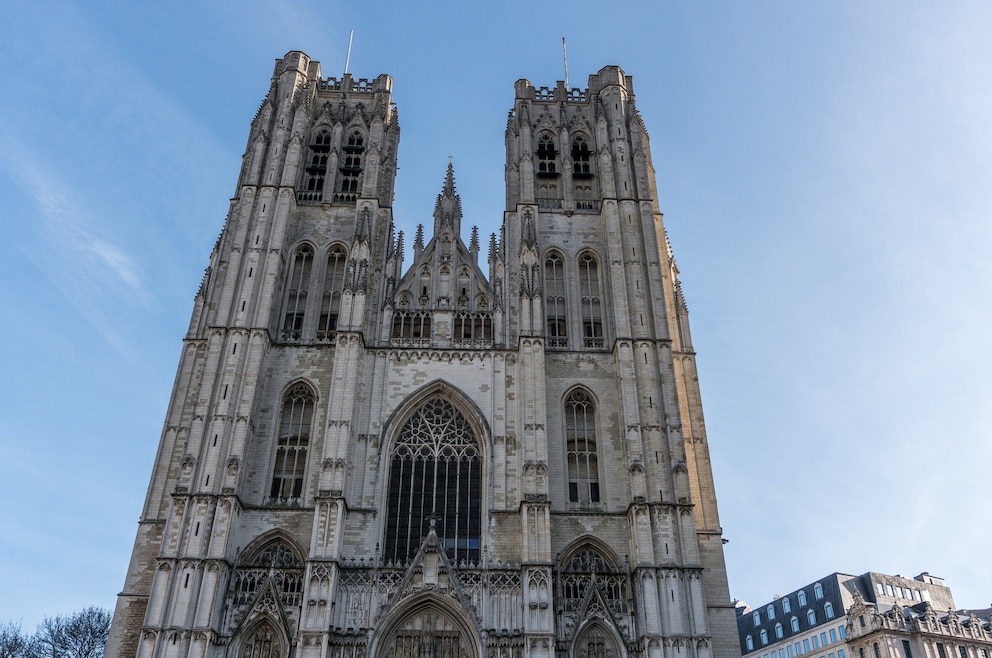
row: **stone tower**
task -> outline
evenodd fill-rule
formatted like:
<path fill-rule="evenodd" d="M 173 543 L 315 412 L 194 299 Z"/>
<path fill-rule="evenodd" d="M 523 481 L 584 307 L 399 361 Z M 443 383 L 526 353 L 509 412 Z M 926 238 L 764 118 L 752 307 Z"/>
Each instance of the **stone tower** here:
<path fill-rule="evenodd" d="M 292 51 L 277 62 L 269 91 L 252 123 L 237 189 L 194 306 L 125 585 L 118 599 L 107 656 L 119 658 L 728 658 L 739 655 L 686 309 L 659 210 L 647 133 L 635 108 L 631 78 L 612 65 L 589 77 L 588 89 L 538 88 L 520 79 L 506 130 L 506 207 L 500 232 L 489 239 L 486 271 L 480 268 L 478 232 L 463 242 L 461 206 L 451 163 L 443 177 L 429 237 L 420 226 L 413 241 L 413 262 L 404 267 L 403 235 L 395 233 L 391 209 L 399 132 L 398 115 L 391 102 L 392 79 L 322 78 L 319 63 Z"/>

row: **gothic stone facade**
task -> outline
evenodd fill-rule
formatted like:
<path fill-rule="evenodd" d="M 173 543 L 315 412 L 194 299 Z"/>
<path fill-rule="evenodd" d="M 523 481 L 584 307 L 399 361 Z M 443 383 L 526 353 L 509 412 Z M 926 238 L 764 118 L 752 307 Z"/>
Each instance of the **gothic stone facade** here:
<path fill-rule="evenodd" d="M 399 132 L 391 79 L 322 78 L 319 63 L 292 51 L 277 62 L 269 91 L 252 124 L 235 196 L 194 306 L 125 585 L 116 609 L 107 655 L 117 658 L 627 658 L 707 658 L 739 656 L 687 315 L 659 211 L 647 133 L 635 108 L 631 78 L 612 65 L 589 77 L 588 89 L 542 88 L 518 80 L 506 132 L 506 208 L 500 233 L 488 243 L 488 272 L 480 268 L 477 230 L 463 243 L 460 202 L 449 163 L 428 238 L 418 229 L 409 266 L 391 214 Z"/>

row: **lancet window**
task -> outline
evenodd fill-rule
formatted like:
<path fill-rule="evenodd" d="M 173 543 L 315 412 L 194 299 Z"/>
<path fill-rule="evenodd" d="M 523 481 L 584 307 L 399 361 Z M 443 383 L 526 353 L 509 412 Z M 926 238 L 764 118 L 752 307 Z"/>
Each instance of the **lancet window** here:
<path fill-rule="evenodd" d="M 362 160 L 365 148 L 363 133 L 357 130 L 352 132 L 343 148 L 344 153 L 339 170 L 339 181 L 338 190 L 334 198 L 335 202 L 352 203 L 356 201 L 359 191 L 359 181 L 362 170 Z"/>
<path fill-rule="evenodd" d="M 586 392 L 580 389 L 571 393 L 565 401 L 565 417 L 566 447 L 569 502 L 581 505 L 599 503 L 600 497 L 594 403 Z"/>
<path fill-rule="evenodd" d="M 332 339 L 337 326 L 345 275 L 346 255 L 344 249 L 336 245 L 329 250 L 326 266 L 320 312 L 316 337 L 318 341 L 326 341 Z"/>
<path fill-rule="evenodd" d="M 547 347 L 553 349 L 563 349 L 568 347 L 566 306 L 565 301 L 565 285 L 564 260 L 558 252 L 550 252 L 545 259 L 544 268 L 545 313 L 547 328 Z"/>
<path fill-rule="evenodd" d="M 327 129 L 321 129 L 309 147 L 308 159 L 305 169 L 305 181 L 304 191 L 297 196 L 302 201 L 322 201 L 324 185 L 327 167 L 328 156 L 330 151 L 331 135 Z"/>
<path fill-rule="evenodd" d="M 312 428 L 314 408 L 314 396 L 309 387 L 304 384 L 299 384 L 290 390 L 285 397 L 283 402 L 277 442 L 277 448 L 270 492 L 270 499 L 274 502 L 298 502 L 302 495 L 309 440 Z"/>
<path fill-rule="evenodd" d="M 449 401 L 439 396 L 434 396 L 422 404 L 405 423 L 392 451 L 385 523 L 384 559 L 387 563 L 400 564 L 413 557 L 433 523 L 449 559 L 457 563 L 477 563 L 479 558 L 481 527 L 481 456 L 475 432 L 463 414 Z"/>
<path fill-rule="evenodd" d="M 538 140 L 537 153 L 538 168 L 536 172 L 540 175 L 557 175 L 557 170 L 556 159 L 557 151 L 555 145 L 554 138 L 549 134 L 545 133 L 540 136 Z"/>
<path fill-rule="evenodd" d="M 578 259 L 580 299 L 582 318 L 583 348 L 604 348 L 604 342 L 600 285 L 597 259 L 589 252 L 582 253 Z"/>
<path fill-rule="evenodd" d="M 573 178 L 586 178 L 592 176 L 592 171 L 590 165 L 590 150 L 588 145 L 583 136 L 577 136 L 572 140 L 571 150 L 571 154 L 573 173 Z"/>
<path fill-rule="evenodd" d="M 280 336 L 283 340 L 298 341 L 302 334 L 307 303 L 307 297 L 310 280 L 314 254 L 311 246 L 305 244 L 297 249 L 294 257 L 287 288 L 284 319 Z"/>

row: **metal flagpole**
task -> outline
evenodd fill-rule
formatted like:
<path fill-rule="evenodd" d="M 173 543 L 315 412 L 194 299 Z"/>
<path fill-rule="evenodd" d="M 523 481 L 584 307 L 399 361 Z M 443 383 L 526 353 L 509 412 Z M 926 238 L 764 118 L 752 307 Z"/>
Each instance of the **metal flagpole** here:
<path fill-rule="evenodd" d="M 351 49 L 352 49 L 352 45 L 354 30 L 350 30 L 346 61 L 344 69 L 344 73 L 347 74 L 349 69 Z"/>

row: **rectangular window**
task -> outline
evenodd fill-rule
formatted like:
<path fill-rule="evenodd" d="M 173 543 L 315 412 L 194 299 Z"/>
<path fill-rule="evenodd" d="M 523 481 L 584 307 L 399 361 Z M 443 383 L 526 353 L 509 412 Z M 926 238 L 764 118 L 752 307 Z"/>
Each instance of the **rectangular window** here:
<path fill-rule="evenodd" d="M 794 645 L 796 655 L 802 655 L 802 652 L 803 653 L 801 644 L 797 641 Z"/>
<path fill-rule="evenodd" d="M 838 632 L 841 638 L 846 640 L 847 637 L 846 632 L 846 626 L 839 626 L 838 628 Z"/>
<path fill-rule="evenodd" d="M 820 640 L 822 645 L 825 646 L 828 644 L 827 636 L 826 632 L 821 632 L 820 635 Z"/>
<path fill-rule="evenodd" d="M 894 597 L 894 592 L 893 587 L 891 584 L 887 584 L 886 587 L 887 593 L 889 597 Z"/>
<path fill-rule="evenodd" d="M 896 593 L 898 598 L 904 598 L 903 593 L 903 589 L 900 585 L 895 588 L 896 589 Z"/>
<path fill-rule="evenodd" d="M 837 658 L 845 658 L 845 650 L 843 649 L 838 649 L 837 656 Z"/>
<path fill-rule="evenodd" d="M 883 583 L 877 583 L 877 586 L 878 594 L 884 596 L 885 592 Z"/>
<path fill-rule="evenodd" d="M 963 658 L 969 658 L 968 654 L 967 649 L 964 645 L 959 645 L 959 649 L 960 657 Z"/>
<path fill-rule="evenodd" d="M 904 658 L 912 658 L 912 654 L 910 642 L 907 640 L 902 640 L 902 644 L 904 656 Z"/>
<path fill-rule="evenodd" d="M 812 649 L 819 649 L 819 641 L 818 637 L 814 635 L 812 638 Z"/>
<path fill-rule="evenodd" d="M 808 652 L 812 649 L 810 649 L 810 644 L 809 639 L 805 639 L 804 638 L 803 643 L 804 652 Z"/>
<path fill-rule="evenodd" d="M 837 641 L 837 633 L 836 629 L 830 629 L 829 632 L 830 638 L 830 642 L 832 643 Z"/>
<path fill-rule="evenodd" d="M 795 655 L 792 646 L 788 646 L 790 647 L 787 647 L 787 652 L 788 658 L 794 658 Z"/>
<path fill-rule="evenodd" d="M 936 645 L 938 653 L 939 658 L 947 658 L 947 657 L 944 645 L 941 643 L 937 643 Z"/>

